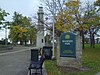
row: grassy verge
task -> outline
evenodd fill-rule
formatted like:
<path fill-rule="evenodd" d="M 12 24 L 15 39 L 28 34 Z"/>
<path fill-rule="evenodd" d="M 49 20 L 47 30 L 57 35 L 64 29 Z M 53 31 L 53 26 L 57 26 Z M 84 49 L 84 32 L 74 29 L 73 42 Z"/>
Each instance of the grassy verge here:
<path fill-rule="evenodd" d="M 48 75 L 93 75 L 98 72 L 100 72 L 100 44 L 96 45 L 96 49 L 95 47 L 94 49 L 89 47 L 89 45 L 86 45 L 86 48 L 83 50 L 82 63 L 83 66 L 88 67 L 89 70 L 85 71 L 73 71 L 75 72 L 71 71 L 64 71 L 60 68 L 58 68 L 56 64 L 56 60 L 52 61 L 53 60 L 49 60 L 45 61 L 45 65 L 48 73 Z"/>

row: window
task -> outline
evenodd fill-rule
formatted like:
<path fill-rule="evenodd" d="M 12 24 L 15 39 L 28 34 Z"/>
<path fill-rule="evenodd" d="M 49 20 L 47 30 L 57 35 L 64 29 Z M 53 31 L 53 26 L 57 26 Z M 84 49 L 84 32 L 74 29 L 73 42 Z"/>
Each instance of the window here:
<path fill-rule="evenodd" d="M 43 40 L 42 38 L 42 42 L 43 44 Z"/>

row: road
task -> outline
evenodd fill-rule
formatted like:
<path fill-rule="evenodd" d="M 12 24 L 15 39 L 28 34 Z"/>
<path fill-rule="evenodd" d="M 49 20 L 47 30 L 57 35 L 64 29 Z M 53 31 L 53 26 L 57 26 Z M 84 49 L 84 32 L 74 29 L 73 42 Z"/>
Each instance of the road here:
<path fill-rule="evenodd" d="M 21 48 L 17 49 L 20 51 L 9 52 L 5 53 L 0 53 L 0 75 L 27 75 L 28 69 L 27 69 L 29 65 L 31 56 L 30 53 L 31 55 L 30 50 L 30 48 L 26 48 L 20 49 Z"/>

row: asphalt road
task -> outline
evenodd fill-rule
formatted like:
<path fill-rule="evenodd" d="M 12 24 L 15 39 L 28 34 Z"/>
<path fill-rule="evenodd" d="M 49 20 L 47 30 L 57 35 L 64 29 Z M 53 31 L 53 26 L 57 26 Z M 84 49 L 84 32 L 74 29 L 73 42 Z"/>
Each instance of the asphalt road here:
<path fill-rule="evenodd" d="M 23 51 L 25 50 L 24 48 L 21 52 L 19 52 L 21 51 L 17 52 L 13 53 L 15 52 L 11 53 L 7 53 L 2 55 L 1 53 L 0 57 L 0 75 L 27 75 L 29 63 L 30 63 L 30 56 L 31 58 L 30 54 L 30 50 Z"/>

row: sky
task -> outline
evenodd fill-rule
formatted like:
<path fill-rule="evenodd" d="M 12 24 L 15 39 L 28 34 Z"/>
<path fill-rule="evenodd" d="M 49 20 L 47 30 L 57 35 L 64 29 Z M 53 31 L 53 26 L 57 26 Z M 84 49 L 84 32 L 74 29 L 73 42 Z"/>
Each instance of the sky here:
<path fill-rule="evenodd" d="M 11 16 L 15 10 L 16 11 L 23 14 L 23 15 L 30 16 L 36 12 L 39 5 L 39 1 L 37 0 L 0 0 L 0 7 L 10 13 Z"/>
<path fill-rule="evenodd" d="M 37 13 L 38 8 L 40 3 L 39 2 L 38 0 L 0 0 L 0 8 L 1 8 L 7 12 L 11 14 L 8 16 L 7 16 L 6 20 L 7 20 L 11 21 L 14 11 L 16 11 L 26 16 L 29 16 L 30 17 Z M 0 39 L 5 37 L 5 30 L 0 30 Z M 8 32 L 7 35 L 9 32 L 8 30 Z"/>
<path fill-rule="evenodd" d="M 38 8 L 40 5 L 40 4 L 39 0 L 0 0 L 0 8 L 5 9 L 3 10 L 7 10 L 5 11 L 10 13 L 10 14 L 6 19 L 10 21 L 14 12 L 15 11 L 16 11 L 26 16 L 32 17 L 33 16 L 37 14 Z M 0 30 L 0 39 L 5 37 L 5 30 Z M 81 0 L 82 2 L 85 1 L 84 2 L 88 1 L 92 2 L 96 0 Z M 8 34 L 8 33 L 7 32 L 7 34 Z"/>

